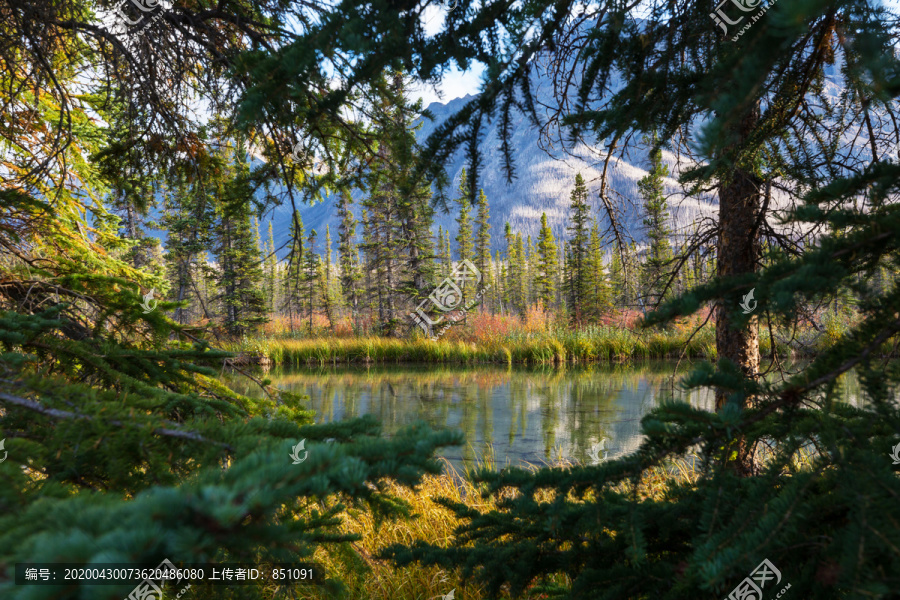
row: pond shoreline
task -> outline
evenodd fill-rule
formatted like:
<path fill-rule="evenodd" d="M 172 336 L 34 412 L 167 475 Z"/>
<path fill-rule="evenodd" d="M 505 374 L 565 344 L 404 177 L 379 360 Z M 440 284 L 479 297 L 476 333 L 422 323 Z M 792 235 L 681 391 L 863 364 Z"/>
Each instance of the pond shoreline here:
<path fill-rule="evenodd" d="M 423 338 L 356 337 L 274 338 L 251 339 L 227 345 L 225 349 L 236 353 L 238 357 L 271 366 L 300 366 L 352 364 L 488 364 L 567 365 L 609 363 L 623 363 L 636 360 L 716 360 L 714 331 L 708 327 L 695 334 L 685 331 L 662 331 L 638 332 L 623 328 L 604 327 L 581 331 L 472 340 L 458 339 L 442 339 L 435 341 Z M 789 344 L 776 336 L 774 347 L 767 330 L 760 331 L 760 357 L 772 357 L 774 351 L 781 358 L 809 358 L 831 346 L 837 340 L 827 336 L 808 337 L 800 336 Z M 881 353 L 884 357 L 896 354 L 887 342 Z"/>

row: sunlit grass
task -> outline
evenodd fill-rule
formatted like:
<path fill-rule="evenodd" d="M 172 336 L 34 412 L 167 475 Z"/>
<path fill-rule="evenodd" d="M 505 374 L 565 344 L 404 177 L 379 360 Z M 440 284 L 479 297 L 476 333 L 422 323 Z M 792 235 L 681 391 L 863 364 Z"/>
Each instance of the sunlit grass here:
<path fill-rule="evenodd" d="M 313 334 L 300 323 L 289 329 L 282 323 L 271 324 L 256 338 L 231 343 L 226 348 L 237 352 L 263 354 L 276 366 L 321 366 L 351 363 L 400 364 L 404 363 L 561 365 L 677 358 L 717 360 L 714 323 L 703 310 L 690 318 L 677 320 L 664 328 L 645 328 L 640 327 L 641 313 L 627 311 L 609 314 L 599 323 L 574 327 L 561 315 L 544 311 L 539 305 L 530 308 L 524 316 L 471 313 L 465 323 L 453 324 L 437 342 L 425 338 L 417 328 L 410 338 L 384 337 L 353 333 L 373 330 L 371 325 L 356 328 L 343 321 L 331 328 L 321 317 L 314 320 Z M 808 327 L 775 333 L 774 343 L 768 327 L 759 325 L 759 352 L 766 357 L 776 351 L 781 358 L 814 355 L 838 342 L 849 329 L 849 316 L 828 314 L 823 316 L 821 331 Z M 887 341 L 882 349 L 885 354 L 895 353 Z"/>
<path fill-rule="evenodd" d="M 420 486 L 414 490 L 389 482 L 388 491 L 409 505 L 411 517 L 379 522 L 368 509 L 348 508 L 342 515 L 342 532 L 359 535 L 359 540 L 343 546 L 328 545 L 317 550 L 314 559 L 330 577 L 342 581 L 347 593 L 346 600 L 434 600 L 454 589 L 456 598 L 478 599 L 487 597 L 483 587 L 471 581 L 463 583 L 459 571 L 418 565 L 398 568 L 390 562 L 377 558 L 381 550 L 393 544 L 411 545 L 419 540 L 446 547 L 453 544 L 455 530 L 461 523 L 452 512 L 437 503 L 436 499 L 445 498 L 465 505 L 482 513 L 498 509 L 497 496 L 483 499 L 480 489 L 470 481 L 474 470 L 498 468 L 489 449 L 477 465 L 461 474 L 448 462 L 440 475 L 426 476 Z M 634 490 L 632 480 L 616 484 L 613 489 L 628 496 L 634 492 L 641 501 L 665 501 L 673 486 L 695 486 L 703 473 L 700 456 L 689 455 L 682 458 L 673 459 L 645 471 Z M 796 471 L 811 468 L 814 453 L 804 448 L 795 455 L 789 470 Z M 306 587 L 295 597 L 311 600 L 331 598 L 333 593 L 327 588 Z M 525 464 L 524 469 L 556 468 L 567 469 L 584 465 L 568 459 L 559 459 L 539 465 Z M 540 489 L 535 493 L 538 503 L 550 503 L 555 499 L 552 490 Z M 594 497 L 590 490 L 582 499 L 569 498 L 575 502 L 592 501 Z M 508 497 L 519 492 L 509 489 L 501 492 L 500 497 Z M 760 454 L 764 463 L 773 456 L 770 451 Z M 566 584 L 565 577 L 554 576 L 555 583 Z"/>

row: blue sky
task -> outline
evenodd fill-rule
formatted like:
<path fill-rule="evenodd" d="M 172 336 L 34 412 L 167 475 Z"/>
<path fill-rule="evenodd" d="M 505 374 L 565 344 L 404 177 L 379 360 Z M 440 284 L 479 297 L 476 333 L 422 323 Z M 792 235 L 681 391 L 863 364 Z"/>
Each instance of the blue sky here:
<path fill-rule="evenodd" d="M 414 98 L 422 98 L 426 106 L 432 102 L 439 101 L 445 103 L 453 99 L 465 96 L 467 94 L 478 94 L 480 81 L 484 68 L 482 64 L 478 64 L 464 72 L 454 67 L 447 72 L 438 86 L 429 86 L 421 85 L 413 90 L 411 94 Z M 423 15 L 426 31 L 429 35 L 434 35 L 441 29 L 447 9 L 429 6 Z M 900 12 L 900 0 L 874 0 L 874 3 L 891 8 Z"/>
<path fill-rule="evenodd" d="M 467 94 L 477 94 L 479 89 L 481 75 L 484 70 L 484 65 L 478 64 L 464 72 L 454 67 L 445 74 L 438 87 L 421 85 L 411 91 L 412 98 L 422 97 L 426 106 L 432 102 L 439 101 L 445 103 L 455 98 L 463 97 Z M 427 6 L 422 18 L 425 23 L 425 30 L 428 35 L 436 35 L 442 27 L 447 12 L 447 8 L 439 8 L 435 6 Z M 438 96 L 443 93 L 443 98 Z"/>

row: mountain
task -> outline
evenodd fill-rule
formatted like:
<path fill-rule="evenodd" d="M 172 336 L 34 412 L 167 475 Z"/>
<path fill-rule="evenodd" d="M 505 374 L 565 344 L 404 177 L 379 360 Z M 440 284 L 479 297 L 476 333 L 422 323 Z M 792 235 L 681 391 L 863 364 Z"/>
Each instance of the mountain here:
<path fill-rule="evenodd" d="M 483 155 L 483 169 L 479 175 L 478 188 L 484 189 L 490 204 L 492 244 L 493 251 L 502 249 L 505 223 L 509 222 L 514 230 L 536 240 L 542 212 L 546 212 L 550 224 L 557 238 L 565 238 L 570 193 L 574 186 L 575 174 L 580 172 L 588 184 L 594 213 L 605 227 L 608 223 L 605 213 L 600 210 L 599 189 L 603 164 L 596 155 L 604 146 L 590 148 L 583 144 L 573 149 L 576 156 L 552 156 L 539 146 L 540 133 L 524 115 L 514 114 L 512 126 L 512 146 L 516 177 L 511 183 L 507 183 L 496 122 L 487 126 L 481 144 Z M 628 155 L 611 161 L 609 172 L 609 195 L 622 207 L 621 223 L 638 242 L 642 239 L 640 205 L 637 183 L 646 174 L 648 147 L 638 143 Z M 712 214 L 716 208 L 715 197 L 685 198 L 674 178 L 667 179 L 670 212 L 677 227 L 687 227 L 698 216 Z M 328 199 L 320 203 L 299 207 L 306 229 L 313 228 L 322 236 L 326 225 L 331 225 L 333 240 L 338 224 L 334 209 L 335 199 Z M 435 120 L 425 122 L 416 134 L 423 142 L 442 122 L 461 108 L 472 96 L 467 96 L 444 103 L 432 103 L 428 107 Z M 288 204 L 275 209 L 273 216 L 276 247 L 287 246 L 292 206 Z M 461 150 L 445 167 L 452 184 L 448 195 L 453 196 L 466 160 Z M 455 214 L 451 205 L 449 215 L 439 210 L 435 218 L 435 232 L 439 225 L 456 236 Z M 675 172 L 675 156 L 665 150 L 663 155 L 671 173 Z M 264 232 L 268 224 L 264 222 L 261 227 Z"/>

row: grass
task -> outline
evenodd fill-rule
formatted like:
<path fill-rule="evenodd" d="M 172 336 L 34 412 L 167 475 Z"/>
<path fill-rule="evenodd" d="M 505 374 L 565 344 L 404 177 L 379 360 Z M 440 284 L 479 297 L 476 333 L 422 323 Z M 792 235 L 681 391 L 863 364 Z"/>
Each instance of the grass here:
<path fill-rule="evenodd" d="M 446 460 L 444 473 L 434 476 L 426 476 L 417 491 L 388 482 L 389 491 L 408 504 L 412 517 L 379 523 L 368 509 L 347 509 L 343 514 L 342 532 L 357 534 L 360 539 L 347 548 L 319 547 L 313 559 L 331 578 L 338 579 L 346 586 L 347 600 L 434 600 L 454 589 L 456 598 L 477 599 L 487 597 L 483 587 L 471 581 L 464 583 L 457 571 L 419 565 L 397 568 L 391 563 L 377 558 L 381 550 L 393 544 L 410 544 L 421 540 L 445 547 L 453 543 L 453 532 L 460 522 L 452 512 L 434 502 L 439 497 L 462 503 L 483 513 L 497 508 L 495 497 L 484 499 L 466 474 L 462 477 Z M 668 486 L 674 483 L 694 483 L 698 475 L 687 461 L 679 468 L 660 469 L 650 474 L 639 491 L 640 498 L 662 499 Z M 321 588 L 308 587 L 298 594 L 298 599 L 317 600 L 331 597 L 331 591 Z M 536 497 L 541 502 L 553 501 L 553 493 L 543 489 Z M 548 466 L 571 467 L 574 463 L 562 462 Z M 538 469 L 538 465 L 530 465 L 530 469 Z"/>
<path fill-rule="evenodd" d="M 388 482 L 389 490 L 411 508 L 411 517 L 379 523 L 369 510 L 347 509 L 342 515 L 342 531 L 358 535 L 359 539 L 348 548 L 320 547 L 313 558 L 330 577 L 341 580 L 346 587 L 346 600 L 434 600 L 454 589 L 456 598 L 476 599 L 486 597 L 482 586 L 471 581 L 463 583 L 458 571 L 418 565 L 398 568 L 391 563 L 377 558 L 381 550 L 393 544 L 411 544 L 417 541 L 427 541 L 445 547 L 453 543 L 453 532 L 460 523 L 453 513 L 436 503 L 436 498 L 447 498 L 483 513 L 497 509 L 496 498 L 482 498 L 480 491 L 470 480 L 468 472 L 462 477 L 447 461 L 442 475 L 426 476 L 416 491 Z M 701 475 L 698 456 L 669 461 L 644 473 L 636 490 L 639 500 L 664 501 L 673 485 L 695 485 Z M 811 468 L 812 454 L 805 449 L 796 454 L 789 470 L 796 471 Z M 296 597 L 308 600 L 331 598 L 331 592 L 321 588 L 307 587 Z M 532 471 L 544 466 L 567 468 L 579 465 L 568 460 L 548 465 L 528 465 Z M 553 501 L 553 491 L 540 489 L 535 498 L 541 503 Z M 626 481 L 614 486 L 620 493 L 631 494 L 633 483 Z M 489 456 L 482 467 L 495 468 Z M 557 583 L 566 583 L 560 575 Z M 589 493 L 584 499 L 589 501 L 592 497 Z"/>
<path fill-rule="evenodd" d="M 688 342 L 689 334 L 674 332 L 641 333 L 613 327 L 596 326 L 577 331 L 561 329 L 544 332 L 518 332 L 499 337 L 468 340 L 447 336 L 436 341 L 420 337 L 409 339 L 378 337 L 337 338 L 333 337 L 292 338 L 288 337 L 250 340 L 232 344 L 227 350 L 266 354 L 276 366 L 291 366 L 328 365 L 346 363 L 427 363 L 468 364 L 483 363 L 549 365 L 625 361 L 634 359 L 671 358 L 680 356 L 683 347 L 688 358 L 709 358 L 710 349 L 714 347 L 713 332 L 705 329 Z"/>
<path fill-rule="evenodd" d="M 535 307 L 522 316 L 471 314 L 466 323 L 453 325 L 437 342 L 423 337 L 402 338 L 355 335 L 348 323 L 337 323 L 334 328 L 327 327 L 323 318 L 319 318 L 313 335 L 291 334 L 283 321 L 270 323 L 259 338 L 230 343 L 225 349 L 240 353 L 265 354 L 275 366 L 323 366 L 349 363 L 502 364 L 554 365 L 678 358 L 716 360 L 714 323 L 703 313 L 674 323 L 665 329 L 642 329 L 639 325 L 640 313 L 617 313 L 604 319 L 603 323 L 574 329 L 557 316 Z M 848 317 L 827 312 L 823 316 L 821 329 L 806 328 L 782 335 L 776 332 L 774 343 L 767 327 L 760 327 L 760 354 L 768 357 L 774 350 L 782 357 L 808 357 L 829 347 L 841 339 L 849 327 Z M 896 353 L 890 341 L 885 344 L 881 354 L 892 355 Z M 290 331 L 308 331 L 302 324 L 296 324 Z"/>

